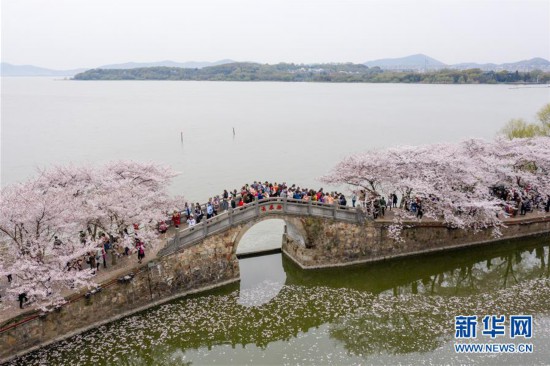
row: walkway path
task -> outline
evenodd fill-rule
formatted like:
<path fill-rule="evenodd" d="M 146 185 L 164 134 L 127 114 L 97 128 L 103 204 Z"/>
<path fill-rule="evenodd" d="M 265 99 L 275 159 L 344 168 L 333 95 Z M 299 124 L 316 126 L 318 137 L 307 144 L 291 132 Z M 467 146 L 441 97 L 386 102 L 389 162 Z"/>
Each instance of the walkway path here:
<path fill-rule="evenodd" d="M 122 256 L 118 259 L 116 265 L 112 265 L 112 258 L 109 254 L 107 261 L 107 269 L 101 266 L 94 279 L 96 283 L 101 284 L 130 273 L 136 270 L 144 264 L 138 264 L 137 254 L 129 256 Z M 19 315 L 26 313 L 32 314 L 36 309 L 31 306 L 20 309 L 19 302 L 9 303 L 3 301 L 0 304 L 0 329 L 2 323 Z M 176 228 L 170 227 L 166 234 L 161 234 L 158 244 L 153 248 L 149 248 L 146 252 L 146 256 L 143 262 L 145 264 L 152 260 L 154 260 L 158 253 L 166 244 L 167 239 L 173 237 L 176 232 Z M 4 300 L 4 296 L 5 290 L 8 286 L 8 282 L 5 276 L 0 279 L 0 294 L 2 294 L 2 300 Z M 62 295 L 66 297 L 74 293 L 68 289 L 62 292 Z"/>

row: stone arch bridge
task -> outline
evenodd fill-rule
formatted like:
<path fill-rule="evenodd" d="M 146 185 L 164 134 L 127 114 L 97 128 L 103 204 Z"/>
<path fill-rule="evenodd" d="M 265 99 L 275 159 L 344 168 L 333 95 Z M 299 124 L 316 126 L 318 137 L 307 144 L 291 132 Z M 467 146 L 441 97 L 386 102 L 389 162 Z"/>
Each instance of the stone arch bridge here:
<path fill-rule="evenodd" d="M 359 226 L 365 222 L 364 212 L 359 208 L 354 208 L 332 204 L 276 197 L 272 197 L 255 201 L 244 206 L 229 210 L 204 221 L 194 226 L 179 230 L 173 238 L 168 240 L 166 246 L 158 252 L 158 256 L 164 256 L 190 248 L 206 241 L 212 241 L 225 239 L 226 246 L 231 246 L 231 254 L 235 254 L 239 241 L 250 228 L 259 222 L 275 218 L 284 219 L 286 226 L 285 233 L 287 237 L 306 248 L 314 245 L 313 241 L 322 229 L 319 224 L 311 219 L 319 219 L 350 224 Z"/>

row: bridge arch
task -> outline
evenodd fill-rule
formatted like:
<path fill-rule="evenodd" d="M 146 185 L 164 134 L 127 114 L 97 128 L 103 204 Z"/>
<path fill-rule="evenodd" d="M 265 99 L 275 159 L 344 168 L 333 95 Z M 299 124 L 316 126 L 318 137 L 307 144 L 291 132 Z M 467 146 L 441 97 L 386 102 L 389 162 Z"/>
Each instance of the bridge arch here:
<path fill-rule="evenodd" d="M 280 215 L 274 216 L 267 215 L 265 216 L 260 216 L 241 225 L 240 226 L 239 230 L 234 233 L 231 241 L 232 243 L 232 254 L 236 255 L 238 246 L 242 239 L 248 232 L 251 229 L 261 222 L 273 220 L 282 220 L 284 223 L 284 234 L 293 239 L 294 241 L 305 245 L 307 238 L 307 234 L 302 222 L 299 217 L 281 216 Z M 281 247 L 283 238 L 281 237 Z"/>

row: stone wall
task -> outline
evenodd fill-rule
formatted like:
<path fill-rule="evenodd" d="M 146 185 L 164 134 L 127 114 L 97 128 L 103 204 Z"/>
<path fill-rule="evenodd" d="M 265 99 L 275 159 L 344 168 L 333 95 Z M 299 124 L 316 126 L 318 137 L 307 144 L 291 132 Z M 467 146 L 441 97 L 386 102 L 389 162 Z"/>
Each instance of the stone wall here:
<path fill-rule="evenodd" d="M 87 297 L 83 293 L 74 295 L 59 311 L 54 310 L 42 316 L 28 314 L 23 319 L 13 319 L 8 323 L 0 325 L 0 362 L 42 346 L 181 296 L 238 281 L 240 275 L 236 251 L 240 239 L 254 224 L 267 218 L 259 218 L 254 221 L 231 227 L 179 252 L 157 258 L 138 269 L 129 281 L 120 282 L 116 279 L 102 285 L 102 290 Z M 347 265 L 478 244 L 495 240 L 489 231 L 476 233 L 449 229 L 437 223 L 416 223 L 403 231 L 404 242 L 398 243 L 388 237 L 387 223 L 367 222 L 363 225 L 340 222 L 329 219 L 308 217 L 288 216 L 283 218 L 287 224 L 287 232 L 284 236 L 283 251 L 303 268 L 311 268 Z M 521 237 L 537 233 L 550 232 L 550 217 L 515 222 L 503 231 L 503 238 Z"/>
<path fill-rule="evenodd" d="M 304 228 L 307 233 L 305 246 L 288 236 L 283 239 L 283 252 L 303 268 L 317 268 L 339 266 L 376 261 L 405 256 L 493 242 L 500 240 L 543 233 L 550 233 L 550 217 L 541 217 L 510 222 L 507 228 L 502 229 L 502 237 L 496 239 L 492 235 L 492 230 L 484 230 L 477 232 L 448 228 L 436 222 L 428 223 L 409 223 L 402 231 L 403 242 L 397 242 L 388 237 L 388 231 L 389 223 L 367 222 L 363 225 L 338 222 L 329 219 L 311 218 L 302 219 Z"/>
<path fill-rule="evenodd" d="M 196 292 L 238 281 L 239 277 L 238 261 L 233 251 L 233 232 L 227 232 L 206 240 L 201 244 L 169 256 L 158 258 L 144 266 L 134 273 L 132 279 L 124 282 L 117 280 L 105 283 L 99 292 L 86 296 L 82 293 L 73 296 L 69 303 L 62 307 L 59 311 L 55 310 L 42 316 L 35 315 L 28 321 L 0 333 L 0 363 L 19 354 L 28 352 L 34 348 L 48 344 L 130 314 L 161 303 L 188 293 Z M 8 323 L 2 325 L 3 330 L 9 327 Z M 11 323 L 17 323 L 18 319 L 13 319 Z"/>

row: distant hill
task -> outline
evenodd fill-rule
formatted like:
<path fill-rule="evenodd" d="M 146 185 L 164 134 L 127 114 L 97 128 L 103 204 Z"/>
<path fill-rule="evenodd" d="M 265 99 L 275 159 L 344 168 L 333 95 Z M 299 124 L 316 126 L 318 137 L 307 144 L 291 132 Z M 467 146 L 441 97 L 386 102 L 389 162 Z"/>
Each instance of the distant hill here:
<path fill-rule="evenodd" d="M 512 63 L 497 64 L 491 63 L 482 64 L 474 63 L 463 63 L 451 65 L 450 68 L 460 70 L 477 68 L 486 71 L 500 71 L 504 70 L 511 71 L 519 71 L 526 72 L 535 70 L 550 71 L 550 61 L 542 58 L 532 58 L 534 59 L 524 60 Z"/>
<path fill-rule="evenodd" d="M 41 76 L 64 77 L 72 77 L 77 74 L 88 70 L 88 68 L 83 68 L 68 70 L 56 70 L 30 65 L 15 65 L 8 63 L 2 62 L 0 69 L 0 76 Z M 105 65 L 97 67 L 101 69 L 132 69 L 148 67 L 176 67 L 181 68 L 200 69 L 204 67 L 221 65 L 235 62 L 235 61 L 227 59 L 211 62 L 200 62 L 192 61 L 180 63 L 168 60 L 164 61 L 145 63 L 130 62 L 126 63 Z"/>
<path fill-rule="evenodd" d="M 104 65 L 97 68 L 101 69 L 131 69 L 149 67 L 173 67 L 199 69 L 205 67 L 214 66 L 232 63 L 235 63 L 235 60 L 225 59 L 213 62 L 195 61 L 181 62 L 177 62 L 168 60 L 155 62 L 143 63 L 131 62 L 118 64 L 114 64 Z"/>
<path fill-rule="evenodd" d="M 499 66 L 504 70 L 509 70 L 528 71 L 536 69 L 550 71 L 550 61 L 542 58 L 534 58 L 529 60 L 525 60 L 513 63 L 506 63 Z"/>
<path fill-rule="evenodd" d="M 417 54 L 399 58 L 388 58 L 365 62 L 364 64 L 369 67 L 380 67 L 381 69 L 392 70 L 421 70 L 425 69 L 430 70 L 443 68 L 447 65 L 440 61 L 423 54 Z"/>
<path fill-rule="evenodd" d="M 84 68 L 69 70 L 56 70 L 44 68 L 39 67 L 30 65 L 15 65 L 3 62 L 0 65 L 0 76 L 48 76 L 67 77 L 71 77 L 77 74 L 86 70 Z"/>
<path fill-rule="evenodd" d="M 493 63 L 488 63 L 482 64 L 470 62 L 455 64 L 447 64 L 423 54 L 417 54 L 400 58 L 392 58 L 370 61 L 363 63 L 369 67 L 379 67 L 384 70 L 407 71 L 415 71 L 438 70 L 446 68 L 458 70 L 476 69 L 480 69 L 484 71 L 516 71 L 526 72 L 535 70 L 550 71 L 550 61 L 543 58 L 536 58 L 510 63 L 497 64 Z"/>
<path fill-rule="evenodd" d="M 483 71 L 495 71 L 526 72 L 538 70 L 550 73 L 550 61 L 543 58 L 536 58 L 510 63 L 497 64 L 491 63 L 481 64 L 469 62 L 449 65 L 423 54 L 417 54 L 399 58 L 391 58 L 369 61 L 359 65 L 370 69 L 375 69 L 391 71 L 410 71 L 414 72 L 435 71 L 446 69 L 462 70 L 473 69 L 479 69 Z M 261 65 L 256 63 L 245 62 L 241 63 L 228 59 L 211 62 L 199 62 L 195 61 L 181 62 L 169 61 L 171 60 L 143 63 L 133 62 L 104 65 L 92 70 L 126 70 L 152 68 L 180 68 L 190 70 L 227 65 Z M 289 79 L 300 79 L 304 69 L 313 74 L 322 69 L 326 73 L 337 69 L 341 73 L 366 73 L 358 68 L 358 64 L 345 63 L 339 64 L 295 64 L 281 63 L 274 66 L 273 73 L 280 73 L 280 67 L 293 74 Z M 29 65 L 15 65 L 2 62 L 0 69 L 0 76 L 39 76 L 72 77 L 87 70 L 83 68 L 68 70 L 55 70 Z M 206 76 L 197 75 L 192 77 L 202 78 Z M 119 72 L 115 78 L 121 77 Z M 372 74 L 374 70 L 366 72 Z M 108 76 L 103 74 L 103 78 Z"/>
<path fill-rule="evenodd" d="M 282 63 L 272 65 L 240 62 L 200 68 L 162 67 L 150 67 L 126 69 L 92 69 L 74 76 L 74 80 L 184 80 L 207 81 L 271 81 L 294 82 L 377 83 L 402 83 L 477 84 L 513 83 L 544 84 L 550 82 L 550 72 L 517 72 L 505 71 L 499 72 L 477 70 L 452 70 L 448 68 L 421 72 L 413 70 L 409 71 L 383 70 L 379 67 L 368 67 L 363 64 L 342 63 L 320 64 L 309 64 L 311 65 Z"/>

